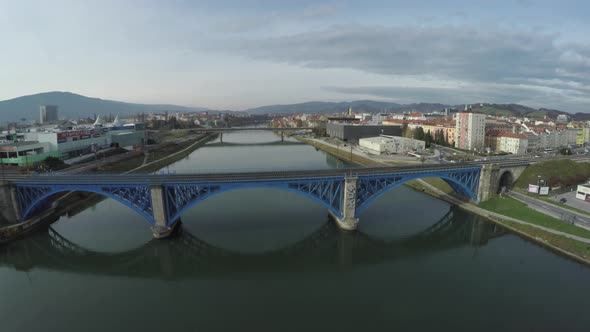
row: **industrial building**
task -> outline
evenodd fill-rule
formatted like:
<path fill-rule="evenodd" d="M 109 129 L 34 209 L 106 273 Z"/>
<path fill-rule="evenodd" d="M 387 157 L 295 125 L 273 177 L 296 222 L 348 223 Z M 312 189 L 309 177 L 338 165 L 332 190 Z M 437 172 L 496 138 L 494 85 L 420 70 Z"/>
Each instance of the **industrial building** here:
<path fill-rule="evenodd" d="M 379 154 L 386 153 L 392 153 L 399 154 L 406 153 L 411 151 L 420 152 L 425 149 L 425 142 L 423 141 L 409 138 L 381 135 L 383 136 L 364 138 L 359 139 L 359 146 L 363 147 L 371 151 Z"/>
<path fill-rule="evenodd" d="M 111 127 L 75 130 L 55 131 L 48 131 L 38 132 L 32 131 L 22 134 L 22 138 L 26 141 L 35 141 L 48 144 L 48 152 L 56 152 L 59 159 L 68 159 L 91 153 L 106 148 L 113 146 L 128 148 L 139 146 L 144 144 L 144 134 L 143 125 L 133 126 Z"/>
<path fill-rule="evenodd" d="M 326 130 L 327 134 L 332 137 L 338 138 L 344 141 L 357 142 L 362 138 L 375 137 L 380 135 L 401 136 L 401 126 L 375 125 L 356 125 L 337 123 L 328 123 Z"/>

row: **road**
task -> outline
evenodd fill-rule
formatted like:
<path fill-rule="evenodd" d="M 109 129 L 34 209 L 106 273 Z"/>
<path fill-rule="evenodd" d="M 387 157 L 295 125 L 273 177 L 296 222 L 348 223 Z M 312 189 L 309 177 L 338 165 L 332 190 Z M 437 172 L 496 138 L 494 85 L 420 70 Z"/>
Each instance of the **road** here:
<path fill-rule="evenodd" d="M 566 233 L 542 226 L 534 224 L 518 219 L 506 216 L 480 208 L 473 204 L 467 203 L 447 194 L 421 179 L 416 180 L 422 185 L 438 195 L 442 199 L 450 203 L 461 207 L 466 210 L 477 214 L 481 216 L 509 221 L 539 229 L 549 233 L 562 236 L 582 242 L 590 244 L 590 239 Z"/>
<path fill-rule="evenodd" d="M 221 128 L 197 128 L 175 129 L 176 130 L 186 130 L 194 132 L 223 132 L 244 131 L 290 131 L 309 130 L 313 130 L 315 127 L 293 127 L 285 128 L 263 127 L 223 127 Z M 165 131 L 171 131 L 168 129 L 148 129 L 148 131 L 152 132 Z"/>
<path fill-rule="evenodd" d="M 552 204 L 517 192 L 511 191 L 508 195 L 528 205 L 528 207 L 536 211 L 568 223 L 574 223 L 579 226 L 590 229 L 590 216 L 557 206 Z"/>

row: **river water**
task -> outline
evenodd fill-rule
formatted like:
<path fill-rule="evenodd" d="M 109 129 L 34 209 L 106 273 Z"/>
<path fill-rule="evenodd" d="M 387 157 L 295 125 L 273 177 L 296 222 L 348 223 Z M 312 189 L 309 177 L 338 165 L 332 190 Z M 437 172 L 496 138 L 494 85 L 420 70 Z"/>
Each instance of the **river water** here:
<path fill-rule="evenodd" d="M 195 206 L 182 216 L 182 230 L 178 236 L 164 240 L 152 240 L 148 225 L 139 215 L 117 202 L 107 199 L 74 216 L 62 218 L 47 230 L 0 248 L 0 331 L 229 331 L 233 330 L 268 331 L 336 330 L 345 331 L 390 330 L 459 331 L 587 331 L 590 321 L 590 269 L 556 255 L 445 203 L 402 186 L 385 194 L 362 213 L 358 233 L 341 232 L 328 220 L 325 208 L 297 194 L 269 189 L 239 190 L 218 195 Z M 349 166 L 307 145 L 273 144 L 281 139 L 272 133 L 240 132 L 223 135 L 223 145 L 215 140 L 161 172 L 220 172 L 234 170 L 313 169 Z"/>

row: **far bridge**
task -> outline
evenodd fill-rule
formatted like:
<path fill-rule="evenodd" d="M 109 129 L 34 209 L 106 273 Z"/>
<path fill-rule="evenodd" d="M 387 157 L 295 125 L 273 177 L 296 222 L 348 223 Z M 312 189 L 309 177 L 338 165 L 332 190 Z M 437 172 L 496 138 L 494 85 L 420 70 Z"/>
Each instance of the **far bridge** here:
<path fill-rule="evenodd" d="M 477 163 L 469 163 L 449 165 L 434 165 L 385 167 L 304 171 L 198 174 L 133 174 L 107 175 L 103 174 L 71 175 L 39 175 L 13 181 L 13 194 L 20 220 L 25 220 L 40 213 L 49 205 L 56 194 L 72 191 L 92 192 L 117 200 L 143 216 L 152 229 L 155 238 L 167 237 L 172 231 L 184 212 L 201 202 L 224 192 L 248 188 L 269 188 L 285 190 L 302 195 L 326 207 L 341 228 L 348 230 L 356 230 L 360 215 L 372 202 L 385 193 L 409 181 L 424 178 L 441 178 L 460 196 L 467 200 L 477 201 L 488 194 L 485 190 L 496 190 L 501 184 L 490 184 L 501 172 L 500 181 L 513 181 L 526 165 L 521 162 L 494 166 Z"/>

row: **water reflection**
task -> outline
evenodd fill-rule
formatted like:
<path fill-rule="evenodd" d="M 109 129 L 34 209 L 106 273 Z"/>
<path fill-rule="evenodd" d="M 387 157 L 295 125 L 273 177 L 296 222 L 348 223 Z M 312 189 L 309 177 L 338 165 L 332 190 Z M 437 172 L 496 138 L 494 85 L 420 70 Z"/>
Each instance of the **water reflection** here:
<path fill-rule="evenodd" d="M 103 253 L 84 248 L 70 241 L 52 228 L 45 232 L 1 248 L 0 265 L 12 267 L 17 270 L 27 271 L 38 268 L 70 272 L 152 278 L 178 279 L 191 278 L 226 277 L 234 278 L 244 274 L 257 274 L 264 275 L 339 268 L 382 263 L 387 261 L 443 251 L 464 246 L 483 246 L 489 241 L 505 234 L 504 230 L 455 208 L 451 208 L 442 218 L 429 227 L 414 235 L 392 241 L 384 241 L 359 232 L 342 232 L 331 222 L 326 223 L 305 238 L 297 242 L 270 252 L 256 253 L 238 252 L 215 246 L 198 238 L 198 234 L 193 234 L 182 228 L 178 235 L 165 241 L 152 240 L 138 248 L 117 253 Z"/>

